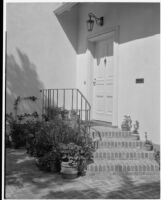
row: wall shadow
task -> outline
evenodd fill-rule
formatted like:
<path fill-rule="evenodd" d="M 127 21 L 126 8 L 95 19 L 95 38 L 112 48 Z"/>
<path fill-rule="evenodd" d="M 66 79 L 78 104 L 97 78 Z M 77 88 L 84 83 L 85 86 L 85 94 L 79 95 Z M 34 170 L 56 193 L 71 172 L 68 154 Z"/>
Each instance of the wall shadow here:
<path fill-rule="evenodd" d="M 29 101 L 20 103 L 19 110 L 19 112 L 28 112 L 30 113 L 35 111 L 39 112 L 41 111 L 40 96 L 40 90 L 44 87 L 42 82 L 39 79 L 38 75 L 36 71 L 36 67 L 30 60 L 28 56 L 19 49 L 17 47 L 17 51 L 20 61 L 21 65 L 17 63 L 15 58 L 14 55 L 7 55 L 6 77 L 6 112 L 13 112 L 13 106 L 15 99 L 19 96 L 24 97 L 31 96 L 35 96 L 40 99 L 35 103 Z"/>
<path fill-rule="evenodd" d="M 78 8 L 79 4 L 75 5 L 71 8 L 70 12 L 65 12 L 58 16 L 56 14 L 57 20 L 58 20 L 66 35 L 73 47 L 76 52 L 77 52 L 78 33 L 78 18 L 79 6 Z"/>
<path fill-rule="evenodd" d="M 56 16 L 67 37 L 75 50 L 77 54 L 81 54 L 85 53 L 88 48 L 87 39 L 88 37 L 94 35 L 92 34 L 97 34 L 99 29 L 96 29 L 91 32 L 87 32 L 86 20 L 88 19 L 88 10 L 95 13 L 100 12 L 104 17 L 105 23 L 103 27 L 102 26 L 102 31 L 106 32 L 108 28 L 115 26 L 120 26 L 119 41 L 116 41 L 120 44 L 126 43 L 132 41 L 143 38 L 149 37 L 160 33 L 160 3 L 79 3 L 72 7 L 70 11 L 66 11 L 58 16 Z"/>

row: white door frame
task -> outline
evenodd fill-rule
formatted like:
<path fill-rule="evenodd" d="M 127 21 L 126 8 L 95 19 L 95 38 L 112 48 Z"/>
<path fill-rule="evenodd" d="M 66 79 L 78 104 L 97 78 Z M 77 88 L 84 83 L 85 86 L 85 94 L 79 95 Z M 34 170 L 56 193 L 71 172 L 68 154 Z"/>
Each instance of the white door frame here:
<path fill-rule="evenodd" d="M 113 61 L 114 65 L 113 80 L 113 107 L 112 124 L 114 126 L 118 126 L 118 76 L 119 72 L 118 61 L 118 54 L 119 36 L 119 26 L 113 26 L 115 27 L 106 28 L 106 31 L 102 31 L 101 33 L 92 34 L 87 38 L 88 46 L 89 47 L 97 41 L 107 38 L 112 34 L 114 38 L 113 47 L 114 57 Z M 92 102 L 93 95 L 93 62 L 89 62 L 90 74 L 92 74 L 92 75 L 88 76 L 90 77 L 91 86 L 90 91 L 90 96 L 91 101 L 89 101 L 93 104 L 93 100 Z M 93 57 L 91 52 L 89 55 L 88 53 L 89 59 L 89 60 L 93 60 Z M 91 110 L 91 116 L 93 116 L 93 110 Z M 93 105 L 92 104 L 92 109 L 93 107 Z M 91 65 L 92 63 L 92 67 Z"/>

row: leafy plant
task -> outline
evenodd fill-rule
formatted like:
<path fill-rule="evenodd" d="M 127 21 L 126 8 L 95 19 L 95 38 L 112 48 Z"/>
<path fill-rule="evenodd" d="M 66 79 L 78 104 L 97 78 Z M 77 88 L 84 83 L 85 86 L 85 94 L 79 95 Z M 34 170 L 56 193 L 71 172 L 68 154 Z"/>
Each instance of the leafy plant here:
<path fill-rule="evenodd" d="M 33 146 L 30 139 L 28 138 L 31 138 L 31 134 L 34 138 L 35 133 L 38 129 L 41 122 L 40 121 L 37 116 L 36 112 L 35 112 L 31 114 L 18 115 L 16 120 L 15 118 L 14 118 L 12 113 L 8 114 L 6 114 L 6 120 L 9 124 L 10 130 L 10 137 L 12 138 L 12 142 L 15 148 L 17 148 L 21 147 L 26 146 L 27 143 L 27 149 L 28 147 L 29 149 L 28 145 Z M 32 117 L 32 118 L 29 117 L 33 116 Z"/>
<path fill-rule="evenodd" d="M 146 140 L 144 144 L 147 145 L 152 145 L 152 141 L 148 140 Z"/>
<path fill-rule="evenodd" d="M 160 151 L 158 150 L 157 152 L 155 149 L 154 157 L 156 161 L 159 165 L 159 169 L 160 167 Z"/>
<path fill-rule="evenodd" d="M 37 166 L 42 170 L 56 172 L 60 172 L 60 156 L 58 152 L 53 150 L 48 153 L 44 154 L 44 156 L 38 158 L 38 161 Z"/>
<path fill-rule="evenodd" d="M 45 108 L 45 114 L 43 116 L 46 121 L 54 120 L 60 117 L 61 113 L 61 108 L 57 107 L 53 107 L 51 108 L 50 106 L 49 108 Z"/>
<path fill-rule="evenodd" d="M 61 109 L 61 113 L 62 119 L 66 119 L 66 115 L 68 117 L 67 115 L 69 114 L 69 111 L 65 109 Z"/>
<path fill-rule="evenodd" d="M 130 131 L 132 127 L 132 121 L 130 116 L 126 115 L 125 114 L 124 119 L 121 126 L 122 130 Z"/>
<path fill-rule="evenodd" d="M 152 141 L 148 140 L 147 132 L 145 132 L 145 143 L 143 144 L 148 145 L 149 145 L 153 146 Z"/>
<path fill-rule="evenodd" d="M 34 96 L 22 97 L 18 96 L 15 100 L 14 104 L 15 116 L 15 120 L 17 117 L 18 107 L 21 101 L 28 100 L 33 101 L 31 102 L 35 102 L 37 99 L 38 98 Z"/>
<path fill-rule="evenodd" d="M 137 122 L 136 120 L 133 126 L 134 128 L 133 132 L 134 134 L 138 134 L 139 124 L 138 120 Z"/>
<path fill-rule="evenodd" d="M 38 131 L 36 132 L 34 141 L 34 156 L 38 158 L 41 167 L 39 168 L 46 170 L 50 166 L 51 160 L 52 157 L 48 156 L 54 151 L 54 157 L 52 158 L 57 158 L 56 161 L 52 162 L 54 167 L 54 165 L 59 165 L 61 161 L 65 161 L 65 160 L 69 161 L 73 165 L 77 165 L 79 173 L 79 174 L 83 174 L 88 163 L 88 162 L 92 161 L 94 148 L 92 140 L 89 135 L 88 130 L 88 128 L 83 125 L 84 126 L 79 126 L 78 125 L 76 129 L 74 129 L 64 122 L 63 120 L 59 119 L 55 119 L 54 121 L 42 122 L 40 126 Z"/>

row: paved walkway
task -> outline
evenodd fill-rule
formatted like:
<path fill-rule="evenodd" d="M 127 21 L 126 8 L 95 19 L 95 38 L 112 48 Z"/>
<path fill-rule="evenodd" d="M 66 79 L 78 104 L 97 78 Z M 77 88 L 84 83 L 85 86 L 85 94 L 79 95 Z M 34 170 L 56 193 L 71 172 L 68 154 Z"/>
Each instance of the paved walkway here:
<path fill-rule="evenodd" d="M 160 186 L 159 177 L 152 177 L 148 178 L 138 177 L 116 176 L 108 177 L 100 177 L 100 180 L 95 180 L 95 178 L 84 177 L 80 177 L 76 179 L 72 180 L 67 180 L 62 178 L 60 174 L 56 174 L 46 173 L 39 170 L 36 166 L 33 158 L 27 155 L 24 149 L 17 150 L 11 149 L 6 149 L 6 175 L 5 198 L 10 199 L 75 199 L 134 199 L 160 199 Z"/>

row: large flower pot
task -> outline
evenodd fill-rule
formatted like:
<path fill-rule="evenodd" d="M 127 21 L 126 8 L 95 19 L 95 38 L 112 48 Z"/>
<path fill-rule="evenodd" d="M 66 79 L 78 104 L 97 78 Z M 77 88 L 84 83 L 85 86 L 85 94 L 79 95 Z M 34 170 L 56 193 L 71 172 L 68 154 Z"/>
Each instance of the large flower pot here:
<path fill-rule="evenodd" d="M 123 131 L 130 131 L 130 129 L 126 126 L 122 126 L 121 129 Z"/>
<path fill-rule="evenodd" d="M 62 162 L 61 165 L 61 173 L 63 178 L 70 179 L 76 178 L 78 175 L 78 171 L 77 167 L 70 166 L 69 163 L 70 162 Z"/>
<path fill-rule="evenodd" d="M 140 138 L 138 134 L 132 133 L 131 136 L 132 139 L 135 140 L 139 140 Z"/>
<path fill-rule="evenodd" d="M 145 144 L 144 146 L 145 150 L 149 151 L 153 150 L 153 145 L 149 144 Z"/>

